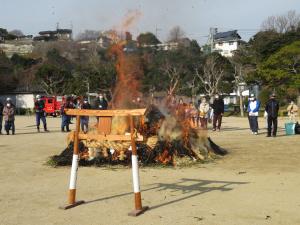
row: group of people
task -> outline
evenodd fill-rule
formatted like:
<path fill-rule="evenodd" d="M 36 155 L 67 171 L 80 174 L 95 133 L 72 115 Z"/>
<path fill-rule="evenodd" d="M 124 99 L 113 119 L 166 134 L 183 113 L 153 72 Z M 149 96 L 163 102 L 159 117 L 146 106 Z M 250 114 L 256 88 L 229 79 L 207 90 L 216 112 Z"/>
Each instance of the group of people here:
<path fill-rule="evenodd" d="M 224 114 L 224 101 L 217 93 L 211 105 L 204 96 L 195 104 L 192 102 L 185 104 L 182 98 L 179 100 L 178 105 L 175 99 L 170 102 L 169 107 L 172 111 L 174 111 L 179 119 L 190 121 L 190 126 L 196 128 L 207 129 L 208 125 L 208 122 L 212 122 L 213 131 L 220 131 L 222 122 L 222 118 Z M 103 94 L 101 92 L 92 106 L 87 98 L 77 98 L 67 97 L 61 107 L 61 132 L 69 132 L 72 117 L 66 114 L 65 109 L 89 109 L 106 110 L 108 107 L 108 103 Z M 277 133 L 278 121 L 279 103 L 276 99 L 276 95 L 272 94 L 265 105 L 265 116 L 267 119 L 267 137 L 276 137 Z M 15 107 L 10 98 L 7 98 L 4 104 L 0 103 L 0 134 L 2 134 L 2 122 L 4 117 L 4 127 L 7 135 L 9 135 L 11 130 L 12 134 L 15 135 Z M 257 135 L 259 129 L 258 122 L 258 118 L 261 105 L 260 101 L 256 98 L 254 94 L 250 94 L 247 108 L 249 124 L 252 134 Z M 37 132 L 40 132 L 40 125 L 42 120 L 44 132 L 50 132 L 47 128 L 46 114 L 44 110 L 45 104 L 40 95 L 36 95 L 35 110 Z M 290 120 L 294 122 L 298 112 L 298 106 L 292 102 L 291 102 L 287 109 Z M 89 127 L 89 116 L 81 116 L 80 121 L 81 130 L 86 133 Z"/>
<path fill-rule="evenodd" d="M 173 100 L 170 108 L 175 111 L 177 117 L 181 120 L 188 120 L 191 127 L 196 128 L 207 129 L 208 123 L 212 121 L 213 127 L 213 131 L 220 131 L 221 127 L 222 119 L 224 112 L 224 102 L 222 98 L 217 94 L 214 96 L 214 100 L 211 105 L 204 96 L 195 104 L 191 101 L 189 104 L 185 104 L 182 98 L 178 100 L 180 101 L 176 105 L 176 100 Z"/>
<path fill-rule="evenodd" d="M 264 116 L 266 117 L 267 121 L 267 137 L 272 137 L 270 136 L 276 137 L 277 134 L 278 122 L 279 103 L 276 99 L 276 95 L 272 94 L 267 102 L 266 101 Z M 258 115 L 260 108 L 261 104 L 259 100 L 253 95 L 255 94 L 251 94 L 249 100 L 247 109 L 250 128 L 253 134 L 257 135 L 259 127 L 258 126 Z M 296 104 L 292 101 L 288 107 L 287 108 L 289 119 L 294 122 L 298 112 L 298 108 Z"/>
<path fill-rule="evenodd" d="M 61 132 L 70 132 L 70 128 L 69 126 L 71 123 L 72 116 L 66 114 L 65 110 L 68 109 L 94 109 L 103 110 L 107 109 L 108 105 L 108 103 L 103 94 L 100 93 L 95 102 L 94 107 L 92 107 L 87 98 L 75 98 L 75 99 L 70 96 L 66 97 L 65 101 L 62 105 L 60 110 L 61 116 Z M 44 131 L 48 133 L 46 118 L 46 114 L 44 110 L 44 101 L 42 100 L 40 95 L 37 95 L 36 98 L 35 105 L 35 109 L 36 121 L 37 131 L 40 132 L 40 121 L 42 121 L 44 127 Z M 88 130 L 89 118 L 88 116 L 81 116 L 80 119 L 80 125 L 81 129 L 85 134 Z"/>

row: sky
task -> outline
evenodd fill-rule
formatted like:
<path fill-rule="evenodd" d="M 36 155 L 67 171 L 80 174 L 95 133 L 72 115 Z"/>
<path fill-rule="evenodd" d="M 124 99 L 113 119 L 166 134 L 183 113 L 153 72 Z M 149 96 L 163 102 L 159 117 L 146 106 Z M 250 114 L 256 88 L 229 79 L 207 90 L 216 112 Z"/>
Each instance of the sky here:
<path fill-rule="evenodd" d="M 261 24 L 268 16 L 283 14 L 290 10 L 295 10 L 300 14 L 300 0 L 83 0 L 0 0 L 0 27 L 5 28 L 8 30 L 19 29 L 25 34 L 37 35 L 40 30 L 55 30 L 58 22 L 60 28 L 73 28 L 74 35 L 87 29 L 104 31 L 113 28 L 122 22 L 124 16 L 128 11 L 137 10 L 141 12 L 142 16 L 136 21 L 136 25 L 129 30 L 136 36 L 138 33 L 150 31 L 157 35 L 161 41 L 165 41 L 171 28 L 178 25 L 185 31 L 186 36 L 192 39 L 196 39 L 200 44 L 205 44 L 207 40 L 210 27 L 217 27 L 219 32 L 237 29 L 243 40 L 247 40 L 257 32 L 259 31 Z"/>

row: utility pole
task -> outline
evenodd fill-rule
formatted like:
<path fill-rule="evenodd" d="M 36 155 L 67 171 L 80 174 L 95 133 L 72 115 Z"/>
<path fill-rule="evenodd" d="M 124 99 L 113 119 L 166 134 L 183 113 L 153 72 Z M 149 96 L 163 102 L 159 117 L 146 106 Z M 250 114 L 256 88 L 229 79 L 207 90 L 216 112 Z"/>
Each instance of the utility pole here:
<path fill-rule="evenodd" d="M 90 103 L 90 89 L 89 80 L 88 79 L 83 82 L 87 84 L 87 95 L 89 103 Z"/>
<path fill-rule="evenodd" d="M 217 32 L 217 28 L 210 28 L 209 42 L 211 49 L 211 54 L 213 52 L 214 46 L 214 38 Z"/>
<path fill-rule="evenodd" d="M 163 29 L 158 28 L 156 24 L 155 32 L 155 36 L 156 36 L 158 40 L 158 32 L 162 30 Z"/>
<path fill-rule="evenodd" d="M 243 92 L 243 88 L 241 87 L 243 87 L 245 83 L 242 82 L 242 66 L 240 66 L 239 71 L 238 73 L 236 70 L 236 65 L 235 67 L 235 80 L 237 87 L 239 95 L 239 101 L 240 111 L 241 117 L 244 117 L 243 99 L 242 92 Z"/>

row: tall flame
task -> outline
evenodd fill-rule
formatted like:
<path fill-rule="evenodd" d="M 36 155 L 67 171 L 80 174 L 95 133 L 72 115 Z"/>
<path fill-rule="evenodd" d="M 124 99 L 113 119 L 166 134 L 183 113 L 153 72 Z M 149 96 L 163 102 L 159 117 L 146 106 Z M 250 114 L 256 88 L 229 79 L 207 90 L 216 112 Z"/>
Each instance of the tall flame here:
<path fill-rule="evenodd" d="M 124 41 L 120 40 L 113 45 L 110 51 L 110 54 L 116 56 L 117 60 L 116 62 L 117 80 L 112 100 L 112 108 L 116 109 L 119 108 L 130 108 L 134 107 L 133 102 L 137 97 L 141 95 L 140 90 L 140 81 L 143 75 L 143 72 L 140 65 L 141 65 L 139 57 L 133 53 L 125 53 L 124 49 L 129 40 Z M 128 29 L 135 25 L 137 21 L 142 15 L 140 11 L 135 10 L 133 11 L 129 11 L 125 16 L 121 25 L 118 29 L 128 31 Z"/>

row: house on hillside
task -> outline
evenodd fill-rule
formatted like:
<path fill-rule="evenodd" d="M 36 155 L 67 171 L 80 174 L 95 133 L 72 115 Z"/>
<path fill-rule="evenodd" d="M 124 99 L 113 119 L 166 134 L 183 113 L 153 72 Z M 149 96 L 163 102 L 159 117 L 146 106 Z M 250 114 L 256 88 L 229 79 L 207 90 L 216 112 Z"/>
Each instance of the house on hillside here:
<path fill-rule="evenodd" d="M 13 54 L 24 55 L 30 54 L 33 50 L 33 43 L 32 36 L 29 35 L 27 36 L 18 37 L 17 39 L 13 40 L 6 40 L 3 42 L 0 41 L 0 50 L 4 52 L 6 55 L 9 58 L 13 56 Z"/>
<path fill-rule="evenodd" d="M 34 41 L 52 41 L 63 40 L 67 41 L 72 39 L 72 30 L 70 29 L 57 29 L 54 31 L 40 31 L 39 34 L 41 36 L 38 36 L 34 37 Z"/>
<path fill-rule="evenodd" d="M 110 38 L 103 35 L 100 35 L 97 39 L 97 44 L 102 48 L 108 48 L 113 42 L 111 38 L 110 40 Z"/>
<path fill-rule="evenodd" d="M 239 47 L 241 43 L 241 37 L 238 33 L 237 30 L 233 30 L 233 31 L 222 32 L 218 32 L 213 35 L 213 51 L 215 51 L 219 52 L 222 56 L 227 57 L 232 57 L 234 53 Z"/>

